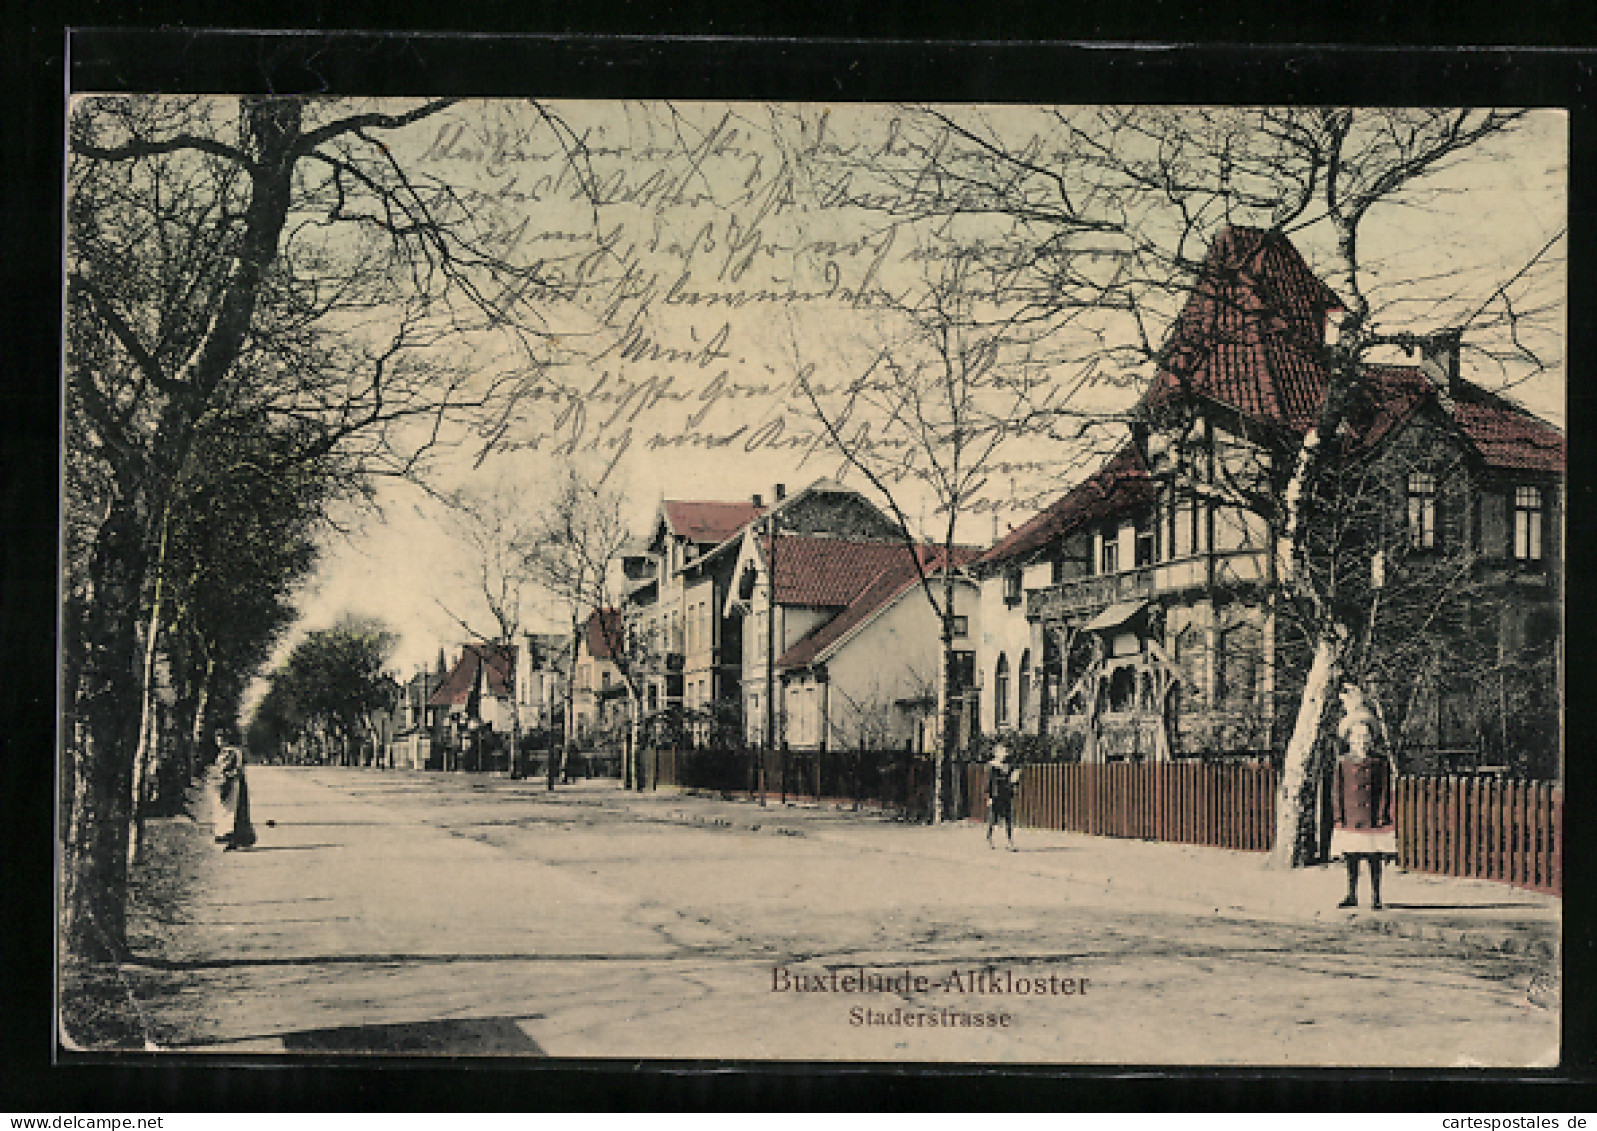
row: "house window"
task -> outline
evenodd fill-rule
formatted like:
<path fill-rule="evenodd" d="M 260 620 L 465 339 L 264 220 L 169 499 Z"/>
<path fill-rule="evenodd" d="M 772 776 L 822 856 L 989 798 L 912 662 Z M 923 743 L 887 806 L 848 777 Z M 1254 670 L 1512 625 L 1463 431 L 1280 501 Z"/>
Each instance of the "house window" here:
<path fill-rule="evenodd" d="M 1106 575 L 1118 572 L 1119 568 L 1119 546 L 1118 529 L 1110 527 L 1105 529 L 1102 535 L 1101 568 L 1100 572 Z"/>
<path fill-rule="evenodd" d="M 1156 550 L 1156 533 L 1152 515 L 1145 514 L 1138 518 L 1136 526 L 1135 549 L 1135 566 L 1140 567 L 1150 565 L 1154 562 Z"/>
<path fill-rule="evenodd" d="M 1436 478 L 1432 473 L 1411 473 L 1408 479 L 1408 527 L 1410 548 L 1417 550 L 1430 550 L 1436 548 Z"/>
<path fill-rule="evenodd" d="M 1012 569 L 1005 572 L 1003 581 L 1004 587 L 1004 600 L 1006 605 L 1012 606 L 1020 604 L 1022 594 L 1022 576 L 1020 570 Z"/>
<path fill-rule="evenodd" d="M 1006 654 L 1001 654 L 997 661 L 994 682 L 994 717 L 995 727 L 1000 730 L 1006 729 L 1010 723 L 1009 700 L 1010 669 Z"/>
<path fill-rule="evenodd" d="M 601 673 L 601 691 L 608 692 L 611 684 L 611 674 L 607 669 Z"/>
<path fill-rule="evenodd" d="M 1020 726 L 1023 730 L 1027 726 L 1032 687 L 1032 671 L 1031 654 L 1028 648 L 1023 653 L 1020 661 L 1018 679 L 1018 707 L 1017 714 Z"/>
<path fill-rule="evenodd" d="M 1191 498 L 1185 498 L 1176 503 L 1173 508 L 1173 528 L 1172 541 L 1173 557 L 1179 558 L 1187 557 L 1197 552 L 1195 537 L 1196 513 L 1194 502 Z"/>
<path fill-rule="evenodd" d="M 957 615 L 952 618 L 951 630 L 954 638 L 964 638 L 968 636 L 969 627 L 968 624 L 968 616 L 963 616 Z"/>
<path fill-rule="evenodd" d="M 957 695 L 962 694 L 968 689 L 975 685 L 975 653 L 971 651 L 955 651 L 952 655 L 953 692 Z"/>
<path fill-rule="evenodd" d="M 1543 556 L 1543 494 L 1540 488 L 1529 486 L 1522 486 L 1515 489 L 1514 534 L 1514 558 L 1522 563 L 1541 563 Z"/>

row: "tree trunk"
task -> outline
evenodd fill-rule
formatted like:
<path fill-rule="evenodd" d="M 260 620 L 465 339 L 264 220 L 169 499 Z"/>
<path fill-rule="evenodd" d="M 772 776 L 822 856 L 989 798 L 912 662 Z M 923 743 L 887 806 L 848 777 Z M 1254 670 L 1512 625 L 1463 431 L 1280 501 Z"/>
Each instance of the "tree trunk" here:
<path fill-rule="evenodd" d="M 73 637 L 79 647 L 74 704 L 75 715 L 71 806 L 64 849 L 62 942 L 73 954 L 93 958 L 117 957 L 125 953 L 125 912 L 130 774 L 139 718 L 137 637 L 131 627 L 139 623 L 149 546 L 144 537 L 138 498 L 119 501 L 101 528 L 89 570 L 90 584 Z"/>
<path fill-rule="evenodd" d="M 628 680 L 629 707 L 630 705 L 626 747 L 624 751 L 624 788 L 641 790 L 642 786 L 637 773 L 637 762 L 641 736 L 641 697 Z"/>
<path fill-rule="evenodd" d="M 945 605 L 949 612 L 944 618 L 941 635 L 940 664 L 941 668 L 939 689 L 941 730 L 939 744 L 934 756 L 934 775 L 932 797 L 932 823 L 939 824 L 944 820 L 945 776 L 957 755 L 958 741 L 958 721 L 955 704 L 952 621 L 951 605 Z"/>
<path fill-rule="evenodd" d="M 1312 862 L 1313 850 L 1311 838 L 1316 822 L 1313 802 L 1320 769 L 1317 756 L 1323 721 L 1338 676 L 1345 637 L 1333 628 L 1322 631 L 1317 641 L 1301 698 L 1292 735 L 1287 747 L 1277 799 L 1276 832 L 1272 860 L 1285 867 L 1301 867 Z"/>
<path fill-rule="evenodd" d="M 154 776 L 155 749 L 157 740 L 155 669 L 159 646 L 163 608 L 166 554 L 171 506 L 170 500 L 162 511 L 161 531 L 153 568 L 154 588 L 150 609 L 147 617 L 140 682 L 140 730 L 132 767 L 127 856 L 130 867 L 138 864 L 142 845 L 144 817 L 149 793 L 149 782 Z"/>
<path fill-rule="evenodd" d="M 191 780 L 198 767 L 208 736 L 208 715 L 212 681 L 214 676 L 215 662 L 214 658 L 207 658 L 205 672 L 198 689 L 189 747 L 188 776 Z"/>

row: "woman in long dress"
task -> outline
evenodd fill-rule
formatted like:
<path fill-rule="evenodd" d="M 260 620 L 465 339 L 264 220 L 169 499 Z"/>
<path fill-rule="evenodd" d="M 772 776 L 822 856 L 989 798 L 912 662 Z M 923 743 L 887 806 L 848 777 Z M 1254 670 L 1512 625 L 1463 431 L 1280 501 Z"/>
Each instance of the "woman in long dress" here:
<path fill-rule="evenodd" d="M 1357 907 L 1359 860 L 1368 861 L 1373 909 L 1382 910 L 1381 883 L 1383 860 L 1397 857 L 1393 800 L 1396 777 L 1389 759 L 1379 747 L 1377 719 L 1358 687 L 1349 683 L 1342 692 L 1343 717 L 1337 731 L 1347 750 L 1336 766 L 1334 797 L 1335 823 L 1331 843 L 1331 857 L 1343 856 L 1347 864 L 1348 891 L 1339 908 Z"/>
<path fill-rule="evenodd" d="M 216 764 L 215 797 L 215 840 L 229 850 L 250 847 L 256 842 L 256 835 L 251 822 L 247 781 L 244 770 L 243 751 L 237 746 L 226 746 L 221 750 Z"/>

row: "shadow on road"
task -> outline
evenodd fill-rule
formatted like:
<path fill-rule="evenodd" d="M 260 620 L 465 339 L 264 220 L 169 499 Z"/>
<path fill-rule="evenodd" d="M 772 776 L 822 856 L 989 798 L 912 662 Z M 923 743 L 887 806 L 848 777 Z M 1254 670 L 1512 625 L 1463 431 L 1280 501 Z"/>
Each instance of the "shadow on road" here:
<path fill-rule="evenodd" d="M 509 1017 L 450 1019 L 391 1024 L 355 1026 L 287 1033 L 281 1038 L 287 1052 L 403 1054 L 544 1056 L 544 1050 Z"/>

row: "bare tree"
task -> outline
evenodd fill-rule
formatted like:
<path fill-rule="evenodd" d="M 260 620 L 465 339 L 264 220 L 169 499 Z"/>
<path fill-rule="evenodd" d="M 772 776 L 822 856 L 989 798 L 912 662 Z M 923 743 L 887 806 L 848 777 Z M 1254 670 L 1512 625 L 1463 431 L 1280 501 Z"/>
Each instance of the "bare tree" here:
<path fill-rule="evenodd" d="M 415 102 L 394 110 L 321 99 L 92 97 L 76 102 L 69 125 L 67 419 L 74 450 L 68 504 L 74 527 L 68 582 L 63 698 L 70 708 L 71 799 L 65 847 L 64 943 L 73 954 L 114 955 L 123 951 L 128 832 L 135 768 L 145 763 L 151 737 L 149 693 L 170 591 L 167 551 L 175 511 L 186 504 L 196 446 L 217 413 L 251 406 L 296 440 L 282 459 L 306 466 L 337 452 L 353 475 L 408 470 L 451 413 L 492 399 L 495 383 L 445 369 L 426 351 L 447 336 L 511 325 L 533 351 L 548 263 L 521 264 L 499 253 L 505 232 L 485 219 L 480 203 L 440 179 L 405 168 L 383 138 L 455 111 L 450 100 Z"/>
<path fill-rule="evenodd" d="M 626 499 L 620 493 L 605 489 L 573 465 L 568 465 L 554 497 L 542 510 L 533 539 L 534 550 L 529 560 L 533 579 L 565 606 L 570 620 L 571 642 L 566 683 L 565 758 L 575 742 L 574 707 L 578 657 L 590 624 L 616 667 L 629 698 L 628 736 L 623 753 L 623 785 L 630 789 L 637 783 L 636 762 L 642 719 L 642 688 L 652 647 L 625 598 L 625 580 L 620 573 L 622 556 L 631 538 L 623 513 Z"/>
<path fill-rule="evenodd" d="M 448 509 L 454 527 L 469 555 L 469 582 L 474 601 L 485 609 L 493 627 L 490 633 L 480 631 L 482 626 L 440 601 L 446 613 L 469 634 L 481 640 L 508 648 L 519 657 L 516 644 L 526 625 L 527 603 L 538 574 L 540 520 L 533 518 L 525 498 L 505 479 L 491 486 L 473 486 L 433 495 Z M 514 685 L 511 696 L 511 749 L 510 770 L 512 778 L 522 778 L 520 697 Z"/>
<path fill-rule="evenodd" d="M 961 518 L 969 520 L 973 505 L 985 495 L 1007 443 L 1059 427 L 1045 368 L 1039 364 L 1040 343 L 1021 306 L 1006 303 L 1000 281 L 978 255 L 951 248 L 919 290 L 885 304 L 884 339 L 869 372 L 828 392 L 801 367 L 800 381 L 809 406 L 834 450 L 873 487 L 896 518 L 912 554 L 922 591 L 941 627 L 937 702 L 941 720 L 939 749 L 935 759 L 932 809 L 934 823 L 944 817 L 944 780 L 958 748 L 958 699 L 955 630 L 958 568 L 973 556 L 959 542 Z M 909 520 L 913 495 L 925 492 L 936 502 L 934 552 L 928 552 Z"/>

